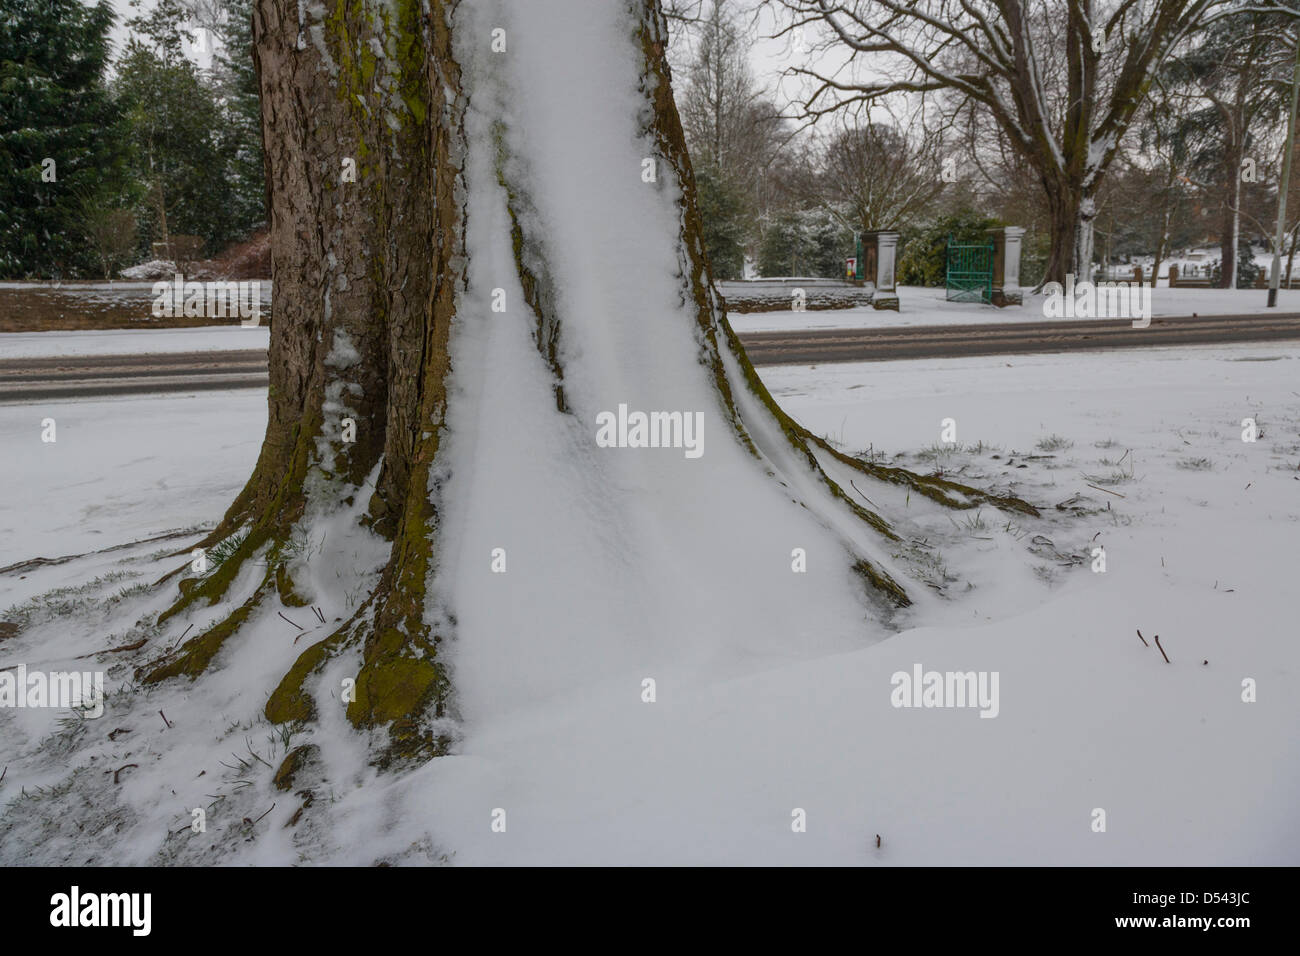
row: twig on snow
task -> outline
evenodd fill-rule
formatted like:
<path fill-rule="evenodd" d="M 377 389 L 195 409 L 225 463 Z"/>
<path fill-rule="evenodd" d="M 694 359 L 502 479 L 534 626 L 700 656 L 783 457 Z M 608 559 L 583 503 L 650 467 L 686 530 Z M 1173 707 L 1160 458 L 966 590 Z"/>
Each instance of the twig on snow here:
<path fill-rule="evenodd" d="M 850 479 L 850 484 L 854 489 L 860 495 L 871 504 L 875 507 L 879 507 L 867 496 L 858 489 L 856 485 L 852 479 Z"/>
<path fill-rule="evenodd" d="M 272 806 L 265 812 L 255 820 L 245 817 L 242 822 L 250 826 L 253 826 L 271 812 L 274 808 L 276 804 L 273 802 Z"/>
<path fill-rule="evenodd" d="M 1089 483 L 1084 483 L 1089 487 L 1118 497 L 1125 498 L 1126 496 L 1120 493 L 1105 489 Z"/>
<path fill-rule="evenodd" d="M 1171 662 L 1163 648 L 1161 644 L 1160 645 L 1159 635 L 1155 635 L 1154 640 L 1156 644 L 1167 664 Z"/>

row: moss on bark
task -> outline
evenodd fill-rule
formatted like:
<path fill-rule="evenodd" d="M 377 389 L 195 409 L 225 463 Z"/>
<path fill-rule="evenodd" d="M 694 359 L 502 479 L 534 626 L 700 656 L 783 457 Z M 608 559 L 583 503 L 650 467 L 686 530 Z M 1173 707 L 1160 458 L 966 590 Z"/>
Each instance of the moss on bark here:
<path fill-rule="evenodd" d="M 176 655 L 169 660 L 155 666 L 142 677 L 144 684 L 153 684 L 172 677 L 186 676 L 192 681 L 207 669 L 227 639 L 237 632 L 261 601 L 264 591 L 259 588 L 258 592 L 241 606 L 220 622 L 186 643 Z"/>

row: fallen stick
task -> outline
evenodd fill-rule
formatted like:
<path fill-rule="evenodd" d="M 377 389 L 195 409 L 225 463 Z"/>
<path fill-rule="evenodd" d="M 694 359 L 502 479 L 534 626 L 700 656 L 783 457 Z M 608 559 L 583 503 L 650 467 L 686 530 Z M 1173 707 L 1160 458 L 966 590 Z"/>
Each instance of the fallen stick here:
<path fill-rule="evenodd" d="M 1143 636 L 1141 635 L 1140 629 L 1136 631 L 1137 635 L 1142 642 L 1145 647 L 1149 647 L 1150 646 Z"/>
<path fill-rule="evenodd" d="M 1154 640 L 1156 644 L 1162 655 L 1167 663 L 1171 663 L 1167 655 L 1164 651 L 1162 646 L 1159 640 L 1159 635 L 1155 635 Z"/>
<path fill-rule="evenodd" d="M 273 810 L 276 804 L 273 802 L 272 806 L 264 813 L 255 820 L 245 817 L 242 822 L 250 826 L 254 825 L 262 819 Z"/>
<path fill-rule="evenodd" d="M 286 617 L 280 612 L 277 611 L 277 615 L 281 617 L 284 620 L 297 628 L 301 631 L 306 630 L 302 626 L 298 625 Z"/>
<path fill-rule="evenodd" d="M 854 489 L 860 495 L 871 504 L 875 507 L 879 507 L 874 504 L 868 496 L 867 496 L 859 490 L 851 478 L 850 480 L 850 484 Z"/>
<path fill-rule="evenodd" d="M 1125 495 L 1105 489 L 1089 483 L 1084 483 L 1089 487 L 1118 497 L 1125 498 Z"/>
<path fill-rule="evenodd" d="M 123 766 L 112 772 L 114 785 L 119 783 L 119 774 L 124 770 L 130 768 L 138 768 L 139 764 L 131 763 Z"/>
<path fill-rule="evenodd" d="M 185 636 L 194 625 L 191 622 L 173 644 L 170 649 L 175 649 L 183 640 Z"/>
<path fill-rule="evenodd" d="M 94 652 L 84 655 L 79 655 L 76 659 L 84 659 L 96 656 L 101 653 L 109 653 L 139 650 L 147 641 L 147 637 L 142 639 L 134 643 L 111 648 L 105 650 L 101 652 Z"/>

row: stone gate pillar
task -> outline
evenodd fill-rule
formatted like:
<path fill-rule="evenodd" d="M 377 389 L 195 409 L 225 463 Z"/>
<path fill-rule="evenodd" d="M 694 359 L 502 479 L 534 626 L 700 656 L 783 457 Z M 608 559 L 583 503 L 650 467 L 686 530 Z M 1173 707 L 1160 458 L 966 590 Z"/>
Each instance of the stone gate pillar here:
<path fill-rule="evenodd" d="M 861 274 L 869 281 L 873 281 L 875 288 L 872 301 L 874 309 L 900 310 L 895 281 L 896 256 L 899 233 L 894 231 L 875 230 L 862 233 L 862 253 L 865 260 Z"/>
<path fill-rule="evenodd" d="M 994 247 L 991 300 L 994 305 L 1000 307 L 1023 304 L 1019 275 L 1022 240 L 1025 231 L 1023 227 L 1008 226 L 987 230 Z"/>

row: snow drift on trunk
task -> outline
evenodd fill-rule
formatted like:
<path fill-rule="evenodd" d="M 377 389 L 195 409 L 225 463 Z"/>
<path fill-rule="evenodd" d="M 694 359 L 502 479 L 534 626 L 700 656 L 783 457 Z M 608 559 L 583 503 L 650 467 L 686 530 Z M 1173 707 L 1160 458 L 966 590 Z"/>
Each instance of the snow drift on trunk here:
<path fill-rule="evenodd" d="M 766 460 L 750 456 L 731 428 L 710 369 L 701 362 L 694 300 L 684 298 L 677 189 L 638 120 L 645 108 L 628 4 L 572 2 L 462 6 L 457 31 L 470 90 L 467 233 L 468 282 L 453 332 L 448 457 L 457 465 L 444 489 L 443 578 L 429 592 L 450 595 L 458 626 L 453 678 L 462 711 L 471 722 L 501 718 L 516 708 L 605 680 L 619 683 L 636 706 L 644 676 L 669 684 L 701 666 L 751 670 L 767 660 L 856 648 L 884 633 L 872 620 L 844 545 L 797 497 L 826 497 L 779 431 L 757 401 L 742 408 Z M 545 261 L 554 292 L 567 413 L 556 409 L 553 375 L 534 344 L 535 321 L 516 275 L 506 188 L 496 181 L 503 138 L 506 184 L 532 206 L 519 225 Z M 703 413 L 702 456 L 690 458 L 682 448 L 601 448 L 595 441 L 599 414 L 627 411 Z M 497 24 L 506 27 L 508 53 L 489 53 L 486 41 Z M 808 553 L 808 573 L 791 572 L 795 547 Z M 492 311 L 492 293 L 504 288 L 507 312 Z M 646 159 L 658 164 L 655 183 L 642 177 Z M 503 550 L 505 573 L 492 570 L 494 548 Z M 878 548 L 864 533 L 857 544 L 878 558 Z M 844 526 L 858 523 L 846 507 L 835 516 Z"/>

